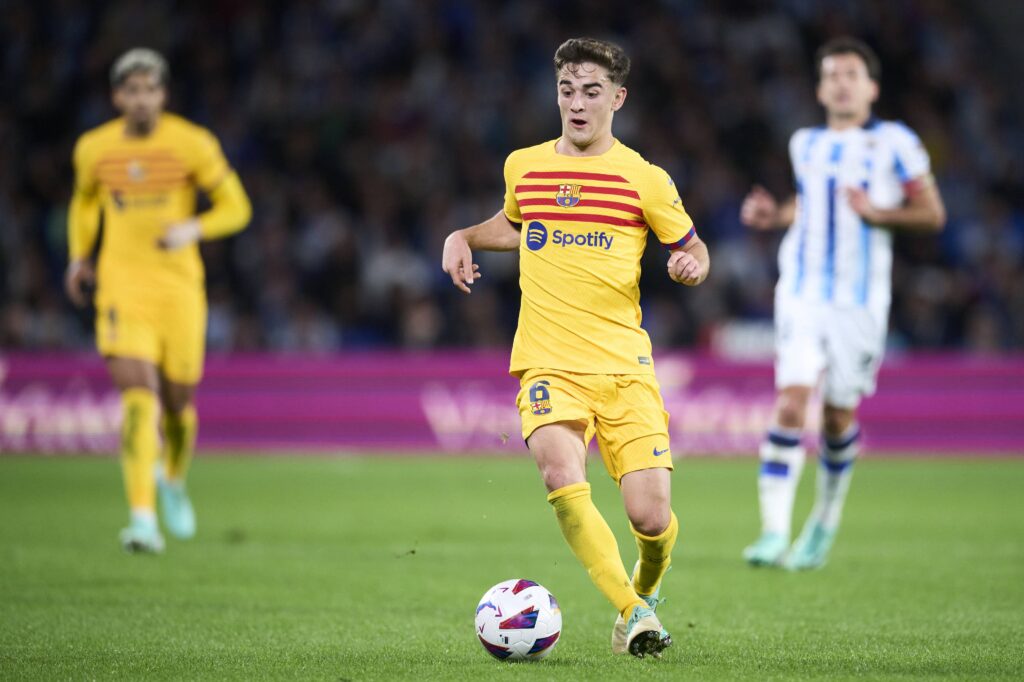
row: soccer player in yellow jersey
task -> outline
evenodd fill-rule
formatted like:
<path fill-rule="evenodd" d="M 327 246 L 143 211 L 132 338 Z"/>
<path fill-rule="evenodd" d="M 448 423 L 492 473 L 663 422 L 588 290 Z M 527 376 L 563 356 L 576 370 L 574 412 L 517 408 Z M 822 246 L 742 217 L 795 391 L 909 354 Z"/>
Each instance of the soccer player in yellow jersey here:
<path fill-rule="evenodd" d="M 168 71 L 164 58 L 150 49 L 132 49 L 117 60 L 111 71 L 114 104 L 122 116 L 83 134 L 74 149 L 75 186 L 68 219 L 70 257 L 64 286 L 75 305 L 85 306 L 90 288 L 95 283 L 96 341 L 123 402 L 121 458 L 131 522 L 120 534 L 122 545 L 129 551 L 161 552 L 165 546 L 155 516 L 158 479 L 164 524 L 175 537 L 190 538 L 195 532 L 195 516 L 184 486 L 198 427 L 193 397 L 202 372 L 207 311 L 203 266 L 196 242 L 239 232 L 251 218 L 250 202 L 236 174 L 229 166 L 215 137 L 208 131 L 177 116 L 163 112 Z M 213 206 L 196 216 L 196 190 L 206 193 Z M 103 235 L 96 268 L 91 264 L 102 215 Z M 157 468 L 163 432 L 163 463 Z"/>
<path fill-rule="evenodd" d="M 650 230 L 670 252 L 666 274 L 675 281 L 693 287 L 707 278 L 709 257 L 669 175 L 612 137 L 612 118 L 625 102 L 629 59 L 618 45 L 585 38 L 568 40 L 557 49 L 554 61 L 563 132 L 558 139 L 511 153 L 505 164 L 505 207 L 486 222 L 451 233 L 445 243 L 442 267 L 466 294 L 480 273 L 472 258 L 472 250 L 519 251 L 522 303 L 509 369 L 522 382 L 518 400 L 523 436 L 539 468 L 564 537 L 598 588 L 619 612 L 612 636 L 612 652 L 658 656 L 672 641 L 655 614 L 662 577 L 668 568 L 679 525 L 670 507 L 670 455 L 665 408 L 655 378 L 649 338 L 640 325 L 639 287 L 640 262 Z M 640 556 L 629 578 L 612 532 L 592 501 L 585 469 L 586 449 L 595 434 L 607 471 L 619 485 Z"/>

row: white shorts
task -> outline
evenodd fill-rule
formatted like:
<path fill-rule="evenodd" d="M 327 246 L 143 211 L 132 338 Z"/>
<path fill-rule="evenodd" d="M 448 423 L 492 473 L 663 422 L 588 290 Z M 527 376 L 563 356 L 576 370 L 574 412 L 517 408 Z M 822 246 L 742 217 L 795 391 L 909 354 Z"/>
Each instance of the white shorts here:
<path fill-rule="evenodd" d="M 856 408 L 862 397 L 871 395 L 875 392 L 877 373 L 884 354 L 888 311 L 872 311 L 860 306 L 842 307 L 776 298 L 775 312 L 776 355 L 775 380 L 777 389 L 793 386 L 816 386 L 824 371 L 824 400 L 827 405 L 850 409 Z"/>

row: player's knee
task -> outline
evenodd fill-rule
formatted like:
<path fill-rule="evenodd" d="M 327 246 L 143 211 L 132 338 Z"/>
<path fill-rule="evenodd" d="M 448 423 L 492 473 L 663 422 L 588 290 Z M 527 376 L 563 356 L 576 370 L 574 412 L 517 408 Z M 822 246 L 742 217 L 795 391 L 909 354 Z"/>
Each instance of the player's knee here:
<path fill-rule="evenodd" d="M 823 426 L 826 436 L 834 438 L 838 438 L 847 432 L 852 423 L 854 418 L 854 414 L 852 410 L 845 409 L 826 406 L 823 412 Z"/>
<path fill-rule="evenodd" d="M 192 404 L 191 397 L 187 396 L 183 397 L 178 396 L 171 398 L 165 398 L 163 405 L 165 412 L 176 415 L 181 413 Z"/>
<path fill-rule="evenodd" d="M 776 404 L 776 421 L 779 426 L 789 429 L 803 429 L 805 422 L 809 395 L 801 390 L 785 390 L 779 394 Z"/>
<path fill-rule="evenodd" d="M 182 412 L 192 404 L 194 396 L 194 390 L 190 387 L 179 385 L 165 386 L 161 394 L 161 401 L 165 412 L 172 414 L 178 414 Z"/>
<path fill-rule="evenodd" d="M 550 493 L 564 487 L 585 481 L 585 477 L 580 473 L 576 467 L 570 467 L 559 464 L 549 464 L 541 467 L 541 473 L 545 486 Z"/>
<path fill-rule="evenodd" d="M 802 429 L 805 421 L 805 410 L 803 404 L 797 401 L 787 400 L 781 400 L 778 406 L 776 420 L 779 426 L 789 429 Z"/>
<path fill-rule="evenodd" d="M 657 536 L 662 534 L 669 526 L 671 520 L 671 516 L 668 504 L 664 505 L 653 505 L 633 512 L 628 514 L 631 524 L 636 531 L 645 536 Z"/>

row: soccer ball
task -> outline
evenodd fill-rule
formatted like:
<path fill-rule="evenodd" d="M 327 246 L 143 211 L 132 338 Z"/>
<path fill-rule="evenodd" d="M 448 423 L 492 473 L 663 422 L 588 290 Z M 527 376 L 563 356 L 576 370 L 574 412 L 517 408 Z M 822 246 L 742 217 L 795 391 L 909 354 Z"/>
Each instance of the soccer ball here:
<path fill-rule="evenodd" d="M 477 607 L 475 622 L 477 635 L 484 648 L 492 655 L 501 660 L 514 661 L 543 659 L 551 652 L 560 635 L 562 620 L 560 608 L 554 596 L 543 587 L 535 582 L 524 579 L 512 579 L 497 584 L 484 594 Z"/>

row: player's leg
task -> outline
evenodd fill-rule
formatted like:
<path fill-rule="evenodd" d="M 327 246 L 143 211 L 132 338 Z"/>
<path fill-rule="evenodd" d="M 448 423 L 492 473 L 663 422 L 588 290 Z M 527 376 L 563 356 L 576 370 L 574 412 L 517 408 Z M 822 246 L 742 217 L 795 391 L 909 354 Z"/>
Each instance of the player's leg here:
<path fill-rule="evenodd" d="M 816 477 L 816 498 L 814 506 L 801 532 L 786 559 L 786 567 L 795 570 L 819 568 L 825 564 L 837 532 L 843 507 L 851 481 L 854 462 L 858 453 L 860 430 L 856 423 L 854 410 L 825 404 L 823 417 L 824 429 L 819 465 Z"/>
<path fill-rule="evenodd" d="M 631 530 L 636 540 L 639 557 L 633 576 L 633 587 L 641 597 L 655 597 L 663 577 L 671 563 L 671 555 L 678 533 L 678 521 L 670 506 L 671 482 L 669 468 L 652 468 L 627 473 L 619 480 L 626 512 L 630 522 Z"/>
<path fill-rule="evenodd" d="M 549 424 L 537 428 L 528 436 L 527 444 L 536 461 L 549 494 L 547 499 L 553 507 L 562 533 L 573 552 L 586 569 L 592 581 L 621 614 L 629 615 L 636 607 L 647 605 L 636 595 L 623 565 L 615 537 L 607 523 L 591 499 L 591 488 L 585 477 L 585 434 L 587 427 L 585 422 L 574 421 Z"/>
<path fill-rule="evenodd" d="M 154 469 L 159 455 L 159 436 L 158 432 L 159 402 L 157 395 L 158 374 L 155 364 L 140 359 L 121 357 L 107 357 L 107 364 L 110 376 L 120 392 L 123 416 L 121 431 L 121 459 L 124 482 L 130 509 L 130 525 L 121 532 L 120 538 L 123 546 L 130 551 L 161 552 L 165 544 L 157 528 Z"/>
<path fill-rule="evenodd" d="M 177 383 L 164 377 L 161 382 L 161 401 L 163 409 L 163 419 L 162 424 L 165 441 L 164 473 L 166 480 L 183 482 L 186 478 L 191 461 L 198 429 L 198 420 L 194 404 L 196 385 Z"/>
<path fill-rule="evenodd" d="M 826 359 L 820 312 L 817 308 L 776 296 L 776 350 L 775 381 L 778 392 L 771 426 L 759 449 L 760 465 L 758 480 L 759 504 L 762 530 L 758 539 L 744 550 L 743 556 L 751 565 L 779 565 L 789 544 L 793 505 L 806 455 L 801 441 L 810 397 L 824 367 Z"/>
<path fill-rule="evenodd" d="M 823 417 L 824 429 L 821 459 L 817 480 L 817 497 L 813 514 L 827 532 L 834 534 L 839 525 L 856 458 L 859 453 L 860 439 L 860 428 L 856 421 L 854 409 L 825 404 Z"/>
<path fill-rule="evenodd" d="M 186 489 L 186 478 L 193 454 L 198 428 L 198 421 L 194 403 L 195 385 L 178 383 L 165 378 L 161 383 L 161 397 L 163 408 L 164 460 L 158 479 L 161 507 L 165 524 L 170 532 L 178 538 L 187 539 L 194 536 L 196 527 L 195 514 Z"/>
<path fill-rule="evenodd" d="M 800 385 L 790 385 L 779 390 L 774 410 L 773 423 L 760 447 L 759 454 L 761 463 L 758 478 L 758 492 L 762 528 L 760 537 L 744 550 L 744 558 L 753 565 L 775 565 L 780 561 L 789 545 L 794 501 L 806 455 L 801 441 L 808 405 L 813 387 Z"/>
<path fill-rule="evenodd" d="M 159 357 L 159 338 L 151 316 L 153 305 L 143 297 L 109 289 L 101 283 L 96 296 L 96 341 L 99 352 L 106 359 L 109 373 L 121 396 L 122 416 L 120 455 L 125 488 L 131 513 L 130 525 L 121 532 L 121 544 L 130 551 L 162 551 L 164 544 L 156 523 L 154 467 L 159 454 L 159 410 L 157 361 Z"/>
<path fill-rule="evenodd" d="M 678 534 L 678 521 L 671 508 L 671 485 L 669 468 L 652 468 L 627 473 L 619 480 L 626 511 L 639 553 L 639 557 L 633 569 L 632 584 L 637 593 L 647 604 L 653 616 L 659 606 L 662 581 L 671 564 L 671 556 Z M 620 616 L 615 622 L 612 635 L 612 651 L 617 654 L 630 652 L 630 634 L 637 629 Z M 651 637 L 647 644 L 648 652 L 657 655 L 671 643 L 671 637 L 658 620 L 657 638 Z"/>
<path fill-rule="evenodd" d="M 861 398 L 874 392 L 878 370 L 884 350 L 885 316 L 881 311 L 872 312 L 866 309 L 833 311 L 828 327 L 828 366 L 825 377 L 822 446 L 816 481 L 816 500 L 812 511 L 786 561 L 787 567 L 793 569 L 813 569 L 824 565 L 835 539 L 860 446 L 860 429 L 855 417 Z"/>
<path fill-rule="evenodd" d="M 610 397 L 602 403 L 597 416 L 596 430 L 603 458 L 609 473 L 620 487 L 626 512 L 639 554 L 631 580 L 633 588 L 646 604 L 624 618 L 621 614 L 615 621 L 611 640 L 613 654 L 658 655 L 673 642 L 655 613 L 659 603 L 662 580 L 671 563 L 671 555 L 678 533 L 678 522 L 671 508 L 671 481 L 672 457 L 669 446 L 668 419 L 656 379 L 652 376 L 616 376 L 609 380 L 615 389 L 606 393 Z"/>
<path fill-rule="evenodd" d="M 201 290 L 183 289 L 173 295 L 173 302 L 161 318 L 161 335 L 163 348 L 161 394 L 164 410 L 163 428 L 165 444 L 165 456 L 159 483 L 161 510 L 165 526 L 176 537 L 186 539 L 194 536 L 196 528 L 195 514 L 186 489 L 186 479 L 192 459 L 198 428 L 198 419 L 194 403 L 195 390 L 201 378 L 204 358 L 207 311 L 205 296 Z"/>

